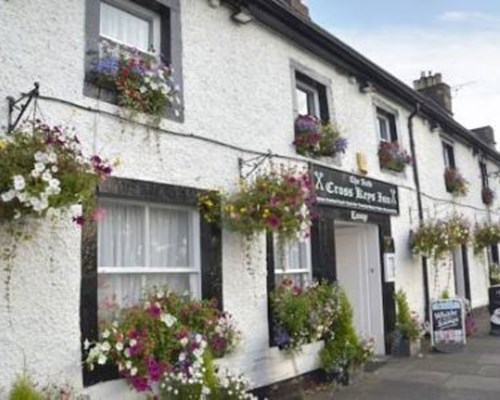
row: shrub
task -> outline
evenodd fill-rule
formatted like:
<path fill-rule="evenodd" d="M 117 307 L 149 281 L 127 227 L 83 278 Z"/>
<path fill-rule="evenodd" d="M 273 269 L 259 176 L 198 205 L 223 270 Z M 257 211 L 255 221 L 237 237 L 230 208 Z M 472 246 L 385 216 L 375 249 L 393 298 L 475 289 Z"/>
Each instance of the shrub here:
<path fill-rule="evenodd" d="M 322 124 L 320 120 L 315 116 L 311 115 L 299 115 L 295 121 L 295 139 L 293 143 L 298 154 L 306 156 L 333 156 L 339 153 L 345 153 L 347 146 L 347 139 L 343 138 L 339 127 L 332 123 L 326 123 Z"/>
<path fill-rule="evenodd" d="M 399 172 L 403 172 L 407 164 L 408 165 L 411 164 L 412 160 L 411 158 L 405 150 L 401 148 L 398 142 L 381 142 L 379 147 L 378 154 L 381 167 L 387 169 L 393 170 Z"/>
<path fill-rule="evenodd" d="M 465 196 L 468 191 L 468 183 L 458 170 L 453 168 L 447 167 L 444 174 L 446 187 L 447 191 L 451 193 L 456 196 Z"/>
<path fill-rule="evenodd" d="M 406 340 L 413 341 L 419 338 L 421 334 L 421 325 L 418 321 L 418 317 L 416 313 L 410 311 L 409 305 L 407 299 L 405 292 L 400 289 L 394 296 L 396 304 L 397 315 L 396 320 L 396 328 L 402 335 Z"/>

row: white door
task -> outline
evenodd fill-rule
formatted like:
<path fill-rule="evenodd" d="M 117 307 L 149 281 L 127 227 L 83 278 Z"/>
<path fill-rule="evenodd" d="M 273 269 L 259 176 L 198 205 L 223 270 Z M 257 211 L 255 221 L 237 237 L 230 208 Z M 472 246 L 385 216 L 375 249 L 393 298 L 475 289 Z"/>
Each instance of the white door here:
<path fill-rule="evenodd" d="M 338 282 L 345 290 L 353 308 L 354 321 L 357 332 L 364 338 L 373 337 L 376 343 L 375 352 L 380 355 L 385 354 L 383 315 L 382 286 L 380 262 L 380 250 L 378 236 L 378 227 L 374 225 L 340 223 L 336 222 L 335 227 L 336 265 Z"/>

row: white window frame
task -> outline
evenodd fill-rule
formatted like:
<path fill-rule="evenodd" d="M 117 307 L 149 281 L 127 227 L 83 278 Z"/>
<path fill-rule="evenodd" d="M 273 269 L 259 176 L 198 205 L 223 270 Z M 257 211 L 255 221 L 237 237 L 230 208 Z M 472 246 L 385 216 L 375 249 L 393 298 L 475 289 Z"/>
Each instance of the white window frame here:
<path fill-rule="evenodd" d="M 103 2 L 107 4 L 107 5 L 121 10 L 134 16 L 147 21 L 150 25 L 149 49 L 139 49 L 141 52 L 155 55 L 159 55 L 161 51 L 161 19 L 159 13 L 126 0 L 100 0 L 99 8 Z M 130 43 L 125 43 L 117 39 L 101 34 L 101 29 L 99 26 L 99 33 L 100 37 L 128 48 L 132 47 Z"/>
<path fill-rule="evenodd" d="M 197 299 L 201 299 L 201 259 L 200 236 L 200 219 L 199 212 L 194 208 L 154 203 L 104 197 L 99 200 L 99 204 L 102 204 L 104 209 L 106 203 L 138 206 L 144 208 L 144 244 L 145 266 L 141 267 L 127 267 L 105 266 L 98 265 L 97 270 L 98 275 L 113 274 L 139 274 L 143 275 L 152 274 L 189 274 L 190 296 Z M 184 266 L 162 267 L 148 266 L 150 262 L 150 240 L 149 217 L 151 208 L 175 211 L 181 211 L 188 212 L 188 258 L 192 266 Z M 98 223 L 98 242 L 99 244 L 100 227 Z M 145 284 L 143 279 L 142 286 L 144 289 Z"/>
<path fill-rule="evenodd" d="M 307 106 L 309 115 L 313 115 L 321 119 L 320 110 L 320 106 L 319 93 L 317 89 L 312 86 L 307 84 L 300 80 L 296 80 L 296 89 L 306 93 L 307 97 Z M 311 112 L 310 107 L 310 98 L 312 104 L 313 112 Z M 297 111 L 300 115 L 298 108 L 298 101 L 297 104 Z"/>
<path fill-rule="evenodd" d="M 380 142 L 392 143 L 390 128 L 390 121 L 388 117 L 376 111 L 378 134 Z M 387 138 L 382 137 L 382 133 L 381 120 L 385 122 L 386 126 L 386 132 L 388 136 Z"/>
<path fill-rule="evenodd" d="M 452 148 L 453 154 L 454 152 L 454 146 L 453 142 L 450 141 L 443 138 L 442 139 L 442 146 L 443 158 L 445 166 L 445 168 L 456 168 L 456 166 L 452 166 L 450 162 L 448 151 L 447 152 L 446 146 L 448 146 Z M 456 160 L 455 158 L 455 162 L 456 164 Z"/>
<path fill-rule="evenodd" d="M 289 255 L 288 246 L 293 242 L 287 241 L 283 242 L 284 248 L 283 247 L 284 252 L 283 269 L 279 264 L 280 258 L 278 253 L 279 249 L 279 243 L 277 238 L 273 236 L 274 246 L 273 244 L 274 254 L 274 265 L 275 283 L 278 283 L 277 277 L 282 276 L 301 275 L 305 275 L 304 285 L 306 285 L 312 281 L 312 266 L 311 247 L 311 243 L 310 239 L 302 240 L 297 239 L 297 243 L 304 244 L 305 253 L 304 257 L 306 264 L 304 268 L 294 269 L 290 269 L 286 267 L 289 265 L 288 256 Z"/>

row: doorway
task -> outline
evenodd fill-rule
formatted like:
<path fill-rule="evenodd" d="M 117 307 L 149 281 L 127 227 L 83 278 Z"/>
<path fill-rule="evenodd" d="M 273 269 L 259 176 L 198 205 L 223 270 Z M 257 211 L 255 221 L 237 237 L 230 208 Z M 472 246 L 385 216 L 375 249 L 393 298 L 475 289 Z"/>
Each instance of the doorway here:
<path fill-rule="evenodd" d="M 375 341 L 375 354 L 380 355 L 385 355 L 384 315 L 383 306 L 382 279 L 380 255 L 379 230 L 378 225 L 361 224 L 339 221 L 334 221 L 337 279 L 340 286 L 345 290 L 353 309 L 354 325 L 359 335 L 363 338 L 373 337 Z"/>

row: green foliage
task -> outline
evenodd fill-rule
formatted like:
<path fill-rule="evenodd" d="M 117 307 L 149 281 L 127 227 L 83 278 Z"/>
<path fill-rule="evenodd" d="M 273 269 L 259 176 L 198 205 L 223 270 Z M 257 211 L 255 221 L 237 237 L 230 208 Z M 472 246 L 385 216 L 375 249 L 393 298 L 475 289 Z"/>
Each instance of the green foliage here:
<path fill-rule="evenodd" d="M 45 400 L 45 399 L 42 393 L 36 389 L 35 384 L 29 375 L 25 374 L 19 376 L 14 383 L 12 389 L 10 390 L 8 400 Z"/>
<path fill-rule="evenodd" d="M 301 345 L 331 336 L 333 323 L 336 318 L 337 296 L 338 286 L 327 282 L 315 283 L 305 289 L 295 286 L 291 280 L 285 279 L 281 285 L 271 293 L 271 302 L 274 315 L 279 327 L 285 331 L 290 341 L 287 347 L 292 350 L 298 350 Z"/>
<path fill-rule="evenodd" d="M 324 348 L 320 352 L 320 358 L 322 367 L 328 371 L 343 372 L 348 369 L 357 367 L 369 360 L 373 354 L 373 341 L 362 342 L 356 333 L 353 321 L 353 311 L 345 291 L 338 289 L 336 298 L 337 304 L 337 312 L 333 327 L 333 334 L 326 339 Z"/>
<path fill-rule="evenodd" d="M 406 293 L 400 289 L 394 296 L 396 304 L 397 315 L 396 322 L 396 329 L 401 332 L 404 338 L 409 339 L 410 341 L 418 339 L 420 336 L 420 325 L 415 314 L 411 312 L 407 299 Z"/>

